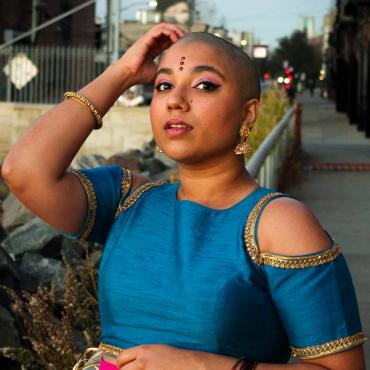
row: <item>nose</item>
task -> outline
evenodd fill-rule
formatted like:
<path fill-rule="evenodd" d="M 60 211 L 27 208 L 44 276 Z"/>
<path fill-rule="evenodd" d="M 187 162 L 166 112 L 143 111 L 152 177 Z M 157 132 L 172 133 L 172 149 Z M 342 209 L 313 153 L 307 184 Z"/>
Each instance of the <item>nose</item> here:
<path fill-rule="evenodd" d="M 167 106 L 168 110 L 173 111 L 173 110 L 188 111 L 190 107 L 189 101 L 185 89 L 177 88 L 173 88 L 169 94 L 168 93 Z"/>

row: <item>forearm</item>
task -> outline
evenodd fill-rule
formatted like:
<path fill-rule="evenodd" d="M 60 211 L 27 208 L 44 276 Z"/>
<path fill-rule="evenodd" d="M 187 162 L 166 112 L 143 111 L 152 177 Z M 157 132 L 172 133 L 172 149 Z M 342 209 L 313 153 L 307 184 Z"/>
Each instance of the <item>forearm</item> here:
<path fill-rule="evenodd" d="M 62 102 L 39 118 L 23 135 L 11 149 L 4 161 L 4 171 L 11 179 L 15 186 L 22 186 L 23 182 L 35 178 L 44 181 L 55 181 L 63 175 L 78 151 L 95 126 L 95 119 L 91 112 L 72 99 Z M 109 67 L 98 77 L 79 91 L 83 95 L 87 97 L 96 107 L 100 114 L 104 115 L 114 103 L 122 92 L 131 86 L 129 75 L 123 67 L 116 64 Z"/>

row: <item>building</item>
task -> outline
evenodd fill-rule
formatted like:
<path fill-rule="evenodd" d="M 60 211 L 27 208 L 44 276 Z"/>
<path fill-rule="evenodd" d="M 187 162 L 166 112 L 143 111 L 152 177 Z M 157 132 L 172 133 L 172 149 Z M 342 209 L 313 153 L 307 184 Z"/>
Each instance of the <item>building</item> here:
<path fill-rule="evenodd" d="M 300 31 L 306 34 L 308 40 L 315 38 L 315 32 L 314 17 L 310 16 L 302 16 L 300 17 L 299 18 L 299 27 L 298 27 Z"/>
<path fill-rule="evenodd" d="M 85 2 L 85 0 L 16 0 L 0 2 L 0 44 L 10 40 L 16 36 L 31 29 L 33 25 L 39 25 Z M 70 16 L 38 32 L 34 35 L 19 41 L 23 44 L 31 44 L 39 46 L 90 46 L 92 47 L 99 46 L 100 38 L 100 29 L 95 22 L 95 5 L 93 4 Z"/>
<path fill-rule="evenodd" d="M 336 17 L 329 40 L 329 51 L 331 51 L 328 57 L 332 70 L 332 87 L 335 92 L 335 97 L 336 107 L 339 112 L 346 112 L 352 124 L 356 124 L 359 130 L 364 132 L 366 137 L 370 137 L 370 117 L 369 113 L 370 97 L 370 0 L 337 0 L 336 8 Z"/>

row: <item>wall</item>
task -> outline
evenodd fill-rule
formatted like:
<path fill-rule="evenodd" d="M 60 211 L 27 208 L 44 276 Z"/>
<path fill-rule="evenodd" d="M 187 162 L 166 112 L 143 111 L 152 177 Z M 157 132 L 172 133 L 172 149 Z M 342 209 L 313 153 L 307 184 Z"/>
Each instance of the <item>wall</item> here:
<path fill-rule="evenodd" d="M 149 107 L 144 107 L 126 108 L 114 106 L 103 119 L 103 127 L 99 130 L 94 130 L 83 145 L 77 156 L 84 154 L 100 154 L 106 157 L 130 149 L 141 149 L 143 144 L 151 140 L 152 136 L 149 114 Z M 6 154 L 12 146 L 27 128 L 31 126 L 34 121 L 44 113 L 52 108 L 53 105 L 19 104 L 20 103 L 4 103 L 0 102 L 0 163 L 2 162 Z"/>

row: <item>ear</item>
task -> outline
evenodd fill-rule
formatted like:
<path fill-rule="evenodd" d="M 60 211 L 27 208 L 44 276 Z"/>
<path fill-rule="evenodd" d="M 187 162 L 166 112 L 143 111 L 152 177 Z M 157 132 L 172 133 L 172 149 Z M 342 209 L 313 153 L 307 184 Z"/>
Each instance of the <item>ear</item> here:
<path fill-rule="evenodd" d="M 259 110 L 260 105 L 260 101 L 257 99 L 251 99 L 247 101 L 246 101 L 244 105 L 244 118 L 243 122 L 247 123 L 248 127 L 251 128 L 255 122 L 257 118 Z"/>

